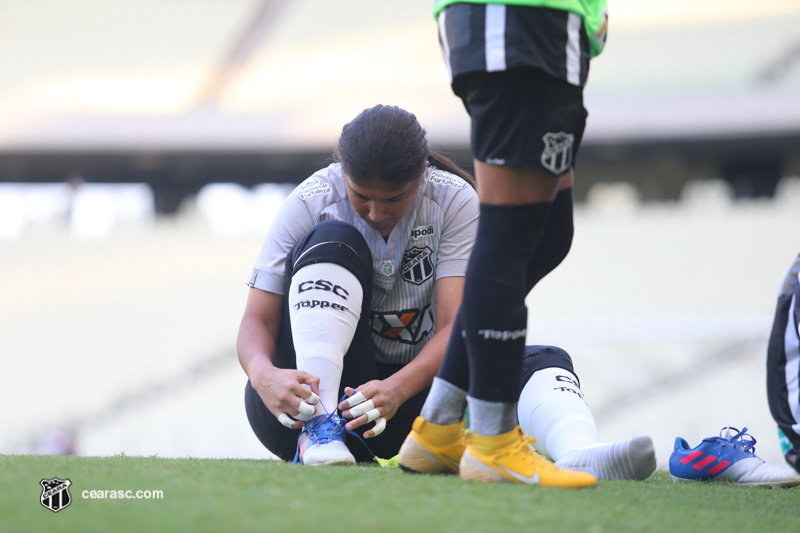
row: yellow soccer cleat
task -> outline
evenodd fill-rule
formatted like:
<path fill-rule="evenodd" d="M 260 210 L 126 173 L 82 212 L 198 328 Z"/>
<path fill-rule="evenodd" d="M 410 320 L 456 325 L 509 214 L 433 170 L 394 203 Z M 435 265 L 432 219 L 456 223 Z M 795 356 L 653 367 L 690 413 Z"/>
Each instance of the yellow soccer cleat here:
<path fill-rule="evenodd" d="M 398 464 L 401 469 L 408 472 L 434 474 L 457 474 L 459 470 L 459 464 L 465 448 L 465 422 L 449 425 L 440 425 L 431 423 L 418 415 L 412 426 L 412 430 L 406 438 L 400 449 L 398 457 Z"/>
<path fill-rule="evenodd" d="M 510 432 L 495 436 L 486 436 L 471 434 L 460 463 L 460 477 L 465 480 L 482 482 L 511 483 L 569 488 L 582 488 L 595 485 L 597 481 L 593 475 L 585 472 L 566 470 L 558 467 L 534 449 L 532 445 L 535 440 L 523 434 L 519 426 Z"/>

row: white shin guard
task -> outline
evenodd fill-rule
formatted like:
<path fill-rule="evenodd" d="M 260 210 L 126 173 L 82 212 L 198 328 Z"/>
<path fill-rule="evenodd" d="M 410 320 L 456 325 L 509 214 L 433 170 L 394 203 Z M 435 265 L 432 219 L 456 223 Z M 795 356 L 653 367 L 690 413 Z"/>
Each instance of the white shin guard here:
<path fill-rule="evenodd" d="M 585 402 L 576 377 L 569 371 L 555 366 L 536 371 L 523 388 L 517 408 L 521 429 L 537 439 L 534 446 L 542 453 L 557 461 L 568 451 L 593 446 L 599 440 L 594 418 Z"/>
<path fill-rule="evenodd" d="M 316 415 L 334 411 L 338 403 L 338 393 L 344 364 L 343 359 L 351 344 L 360 317 L 363 298 L 363 290 L 357 278 L 349 271 L 340 265 L 329 263 L 317 263 L 306 266 L 295 272 L 287 295 L 293 340 L 297 358 L 297 368 L 320 378 L 320 401 L 317 405 Z"/>

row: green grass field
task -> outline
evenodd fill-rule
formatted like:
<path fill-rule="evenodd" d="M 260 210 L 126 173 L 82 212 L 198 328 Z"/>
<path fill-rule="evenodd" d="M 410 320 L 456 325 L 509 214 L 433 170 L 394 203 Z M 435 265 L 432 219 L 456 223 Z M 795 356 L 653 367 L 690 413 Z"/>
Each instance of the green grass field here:
<path fill-rule="evenodd" d="M 465 483 L 453 476 L 441 477 L 413 475 L 373 466 L 311 468 L 268 461 L 245 460 L 165 459 L 154 457 L 77 457 L 0 455 L 0 531 L 18 532 L 31 531 L 215 531 L 302 532 L 306 531 L 452 532 L 522 531 L 583 532 L 769 531 L 800 531 L 800 489 L 743 488 L 724 484 L 674 484 L 663 470 L 644 482 L 602 481 L 594 488 L 579 490 Z M 56 514 L 40 505 L 41 480 L 55 477 L 71 480 L 72 504 Z M 82 493 L 93 490 L 163 491 L 163 499 L 86 499 Z"/>

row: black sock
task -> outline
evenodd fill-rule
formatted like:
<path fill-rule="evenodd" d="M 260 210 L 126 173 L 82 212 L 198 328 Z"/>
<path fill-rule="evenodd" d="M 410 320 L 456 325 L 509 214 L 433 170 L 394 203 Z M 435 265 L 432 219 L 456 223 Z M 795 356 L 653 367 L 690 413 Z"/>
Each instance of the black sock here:
<path fill-rule="evenodd" d="M 437 376 L 438 377 L 463 390 L 467 391 L 469 387 L 469 363 L 467 355 L 467 350 L 463 334 L 463 321 L 461 315 L 461 309 L 460 307 L 454 320 L 452 331 L 446 350 L 445 356 Z"/>
<path fill-rule="evenodd" d="M 543 278 L 560 264 L 569 252 L 574 232 L 572 188 L 559 191 L 552 205 L 545 227 L 545 232 L 534 256 L 528 265 L 526 276 L 526 291 L 528 292 Z M 469 371 L 466 345 L 463 335 L 463 322 L 460 308 L 453 323 L 453 328 L 443 363 L 437 376 L 463 390 L 469 390 Z"/>
<path fill-rule="evenodd" d="M 469 362 L 470 385 L 469 394 L 477 399 L 494 402 L 516 402 L 526 335 L 527 313 L 524 300 L 526 296 L 526 272 L 529 261 L 539 245 L 550 210 L 550 202 L 510 206 L 482 205 L 476 241 L 468 264 L 461 313 Z"/>
<path fill-rule="evenodd" d="M 553 203 L 545 227 L 545 231 L 538 248 L 528 264 L 526 275 L 526 288 L 528 292 L 542 279 L 559 265 L 567 255 L 570 249 L 574 232 L 572 188 L 560 190 Z"/>

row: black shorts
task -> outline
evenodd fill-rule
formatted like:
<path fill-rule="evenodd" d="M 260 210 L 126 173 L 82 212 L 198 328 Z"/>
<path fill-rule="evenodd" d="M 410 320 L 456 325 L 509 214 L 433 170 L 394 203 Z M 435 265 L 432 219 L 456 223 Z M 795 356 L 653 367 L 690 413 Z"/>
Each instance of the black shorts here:
<path fill-rule="evenodd" d="M 589 60 L 589 42 L 580 16 L 562 10 L 493 4 L 454 4 L 440 14 L 440 36 L 455 94 L 461 98 L 472 120 L 471 143 L 475 159 L 486 163 L 524 168 L 538 172 L 559 176 L 571 169 L 581 142 L 587 115 L 583 102 L 582 90 L 588 76 Z"/>
<path fill-rule="evenodd" d="M 584 108 L 580 89 L 533 69 L 518 69 L 504 72 L 464 74 L 455 80 L 454 89 L 464 103 L 472 121 L 471 142 L 474 158 L 485 163 L 522 168 L 560 177 L 572 168 L 582 139 L 587 113 Z"/>

